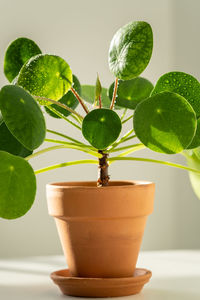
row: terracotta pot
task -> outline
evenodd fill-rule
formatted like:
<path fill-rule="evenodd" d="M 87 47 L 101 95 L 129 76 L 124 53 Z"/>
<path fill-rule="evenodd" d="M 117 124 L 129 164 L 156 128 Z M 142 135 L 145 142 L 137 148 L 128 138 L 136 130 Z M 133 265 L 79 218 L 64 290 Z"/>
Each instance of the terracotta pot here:
<path fill-rule="evenodd" d="M 142 181 L 111 181 L 109 186 L 100 188 L 96 186 L 96 182 L 73 182 L 55 183 L 47 185 L 47 197 L 49 214 L 55 218 L 56 223 L 65 256 L 72 276 L 85 277 L 128 277 L 133 275 L 135 269 L 146 221 L 148 215 L 152 213 L 153 209 L 154 191 L 155 187 L 153 183 Z"/>

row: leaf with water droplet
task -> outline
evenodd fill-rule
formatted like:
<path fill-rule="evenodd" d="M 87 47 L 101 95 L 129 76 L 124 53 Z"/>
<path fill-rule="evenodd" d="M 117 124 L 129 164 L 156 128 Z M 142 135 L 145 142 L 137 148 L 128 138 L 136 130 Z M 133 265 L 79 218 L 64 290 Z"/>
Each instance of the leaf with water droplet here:
<path fill-rule="evenodd" d="M 184 97 L 191 105 L 196 113 L 198 118 L 200 115 L 200 84 L 196 78 L 189 74 L 181 72 L 172 72 L 164 74 L 160 77 L 155 86 L 155 87 L 152 92 L 152 95 L 165 91 L 168 91 L 176 93 Z"/>
<path fill-rule="evenodd" d="M 59 100 L 65 94 L 66 94 L 71 87 L 72 83 L 72 74 L 71 70 L 69 66 L 65 60 L 58 56 L 46 54 L 41 54 L 32 58 L 24 65 L 20 71 L 17 83 L 20 87 L 21 86 L 32 94 L 32 95 L 37 96 L 49 98 L 53 100 Z"/>
<path fill-rule="evenodd" d="M 134 78 L 140 75 L 144 70 L 147 66 L 150 60 L 152 54 L 153 42 L 153 35 L 151 27 L 148 23 L 141 21 L 131 22 L 127 24 L 118 30 L 114 36 L 111 42 L 109 50 L 109 67 L 111 72 L 118 78 L 124 80 L 129 80 Z"/>
<path fill-rule="evenodd" d="M 79 102 L 72 92 L 73 91 L 68 91 L 58 102 L 62 103 L 66 105 L 73 110 L 78 106 Z M 66 117 L 68 117 L 71 113 L 67 110 L 57 105 L 53 104 L 49 106 L 51 107 Z M 81 94 L 81 87 L 80 83 L 78 79 L 74 74 L 73 77 L 73 88 L 77 91 L 80 96 Z M 45 107 L 46 112 L 51 116 L 55 118 L 60 118 L 59 116 L 54 113 L 47 107 Z M 42 102 L 41 105 L 49 105 L 49 101 L 48 103 Z"/>
<path fill-rule="evenodd" d="M 30 39 L 22 37 L 17 39 L 10 43 L 6 51 L 4 61 L 4 72 L 7 78 L 11 83 L 13 80 L 18 74 L 22 66 L 32 57 L 36 55 L 41 54 L 41 50 L 40 49 L 35 42 Z"/>
<path fill-rule="evenodd" d="M 170 92 L 162 92 L 157 94 L 156 94 L 141 102 L 136 108 L 134 115 L 134 129 L 137 136 L 144 145 L 154 151 L 172 154 L 180 152 L 184 149 L 186 149 L 191 142 L 195 134 L 197 124 L 196 115 L 192 107 L 185 98 L 177 94 Z"/>

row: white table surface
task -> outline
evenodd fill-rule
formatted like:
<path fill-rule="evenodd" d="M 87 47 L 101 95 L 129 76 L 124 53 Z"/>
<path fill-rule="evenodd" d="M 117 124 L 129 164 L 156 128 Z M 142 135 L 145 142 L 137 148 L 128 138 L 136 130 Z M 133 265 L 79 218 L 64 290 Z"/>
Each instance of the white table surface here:
<path fill-rule="evenodd" d="M 139 295 L 123 297 L 119 299 L 146 300 L 200 300 L 200 251 L 154 251 L 152 252 L 141 252 L 138 262 L 138 267 L 143 267 L 152 270 L 153 276 L 150 281 Z M 56 270 L 61 269 L 66 267 L 65 260 L 63 256 L 48 256 L 44 257 L 32 257 L 20 259 L 0 259 L 0 300 L 47 300 L 76 299 L 75 297 L 63 296 L 57 286 L 53 283 L 49 277 L 49 273 Z M 111 298 L 115 300 L 120 298 Z"/>

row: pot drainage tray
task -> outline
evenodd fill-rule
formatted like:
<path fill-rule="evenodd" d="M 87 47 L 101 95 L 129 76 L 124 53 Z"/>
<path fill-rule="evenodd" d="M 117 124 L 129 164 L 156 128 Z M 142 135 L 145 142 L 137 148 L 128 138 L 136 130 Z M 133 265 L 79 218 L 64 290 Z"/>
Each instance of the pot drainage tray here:
<path fill-rule="evenodd" d="M 149 270 L 137 268 L 134 273 L 133 277 L 113 278 L 92 278 L 76 277 L 72 277 L 68 269 L 61 270 L 51 273 L 51 278 L 57 286 L 58 285 L 63 294 L 68 295 L 74 296 L 91 297 L 112 297 L 125 296 L 137 294 L 141 291 L 143 287 L 150 279 L 152 274 Z"/>

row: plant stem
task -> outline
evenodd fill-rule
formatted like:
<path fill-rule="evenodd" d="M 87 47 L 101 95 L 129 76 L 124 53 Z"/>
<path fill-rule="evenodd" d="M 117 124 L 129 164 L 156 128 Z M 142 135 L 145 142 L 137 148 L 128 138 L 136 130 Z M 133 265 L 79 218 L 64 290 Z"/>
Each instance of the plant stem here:
<path fill-rule="evenodd" d="M 71 114 L 68 116 L 71 117 L 75 120 L 81 125 L 82 125 L 82 120 L 75 115 Z"/>
<path fill-rule="evenodd" d="M 113 109 L 114 107 L 115 102 L 117 93 L 118 83 L 118 78 L 116 78 L 115 81 L 113 93 L 112 101 L 111 102 L 110 109 Z"/>
<path fill-rule="evenodd" d="M 48 129 L 46 131 L 53 134 L 63 137 L 69 140 L 81 145 L 81 144 L 85 145 L 83 143 L 75 139 L 64 134 L 60 133 L 59 132 Z"/>
<path fill-rule="evenodd" d="M 122 124 L 126 123 L 128 121 L 132 118 L 133 118 L 133 115 L 130 116 L 126 119 L 123 121 L 122 120 Z"/>
<path fill-rule="evenodd" d="M 81 127 L 79 126 L 75 123 L 70 120 L 62 114 L 56 110 L 52 107 L 51 106 L 47 106 L 49 110 L 50 110 L 61 118 L 63 119 L 78 129 L 81 130 Z"/>
<path fill-rule="evenodd" d="M 82 160 L 74 161 L 63 163 L 58 164 L 54 165 L 44 168 L 40 169 L 35 171 L 35 174 L 37 174 L 52 170 L 58 168 L 74 165 L 83 164 L 98 164 L 98 161 L 96 160 L 91 160 L 87 159 L 89 160 Z"/>
<path fill-rule="evenodd" d="M 136 138 L 136 135 L 131 135 L 133 136 L 130 136 L 123 140 L 123 143 L 128 141 L 129 140 L 134 139 L 132 138 Z"/>
<path fill-rule="evenodd" d="M 88 115 L 89 111 L 84 102 L 84 101 L 80 96 L 75 90 L 72 86 L 71 89 L 71 90 L 74 95 L 77 99 L 83 108 L 86 113 L 87 113 Z"/>
<path fill-rule="evenodd" d="M 81 115 L 74 110 L 69 107 L 66 105 L 58 101 L 53 100 L 45 97 L 35 96 L 36 95 L 32 96 L 37 99 L 43 100 L 59 106 L 65 109 L 71 113 L 77 115 L 82 121 L 83 117 Z M 50 105 L 46 105 L 44 106 L 48 106 Z"/>
<path fill-rule="evenodd" d="M 127 108 L 125 108 L 121 117 L 121 122 L 123 120 L 126 114 L 127 110 Z"/>
<path fill-rule="evenodd" d="M 159 164 L 161 164 L 177 168 L 183 169 L 188 171 L 193 172 L 200 174 L 200 171 L 196 169 L 191 168 L 178 164 L 177 164 L 170 162 L 158 160 L 152 159 L 141 158 L 131 157 L 121 157 L 117 156 L 119 157 L 113 157 L 108 159 L 109 162 L 124 160 L 131 161 L 131 160 L 134 161 L 151 162 Z"/>
<path fill-rule="evenodd" d="M 141 143 L 139 143 L 137 144 L 124 146 L 124 147 L 115 148 L 115 149 L 109 151 L 109 153 L 116 152 L 123 150 L 130 149 L 130 148 L 133 149 L 136 147 L 140 146 L 141 147 L 142 145 L 142 149 L 144 147 L 145 149 L 145 146 Z"/>
<path fill-rule="evenodd" d="M 48 142 L 61 144 L 66 145 L 70 145 L 74 146 L 79 147 L 82 149 L 83 148 L 94 151 L 94 152 L 98 153 L 96 149 L 89 145 L 76 143 L 72 143 L 60 140 L 50 139 L 46 138 L 44 141 Z"/>
<path fill-rule="evenodd" d="M 103 152 L 104 151 L 100 150 L 97 152 L 103 156 L 100 158 L 99 159 L 99 177 L 97 182 L 97 186 L 100 187 L 104 186 L 108 186 L 110 177 L 109 178 L 108 172 L 108 168 L 109 166 L 107 162 L 108 156 L 108 154 Z"/>
<path fill-rule="evenodd" d="M 28 160 L 29 160 L 44 153 L 54 150 L 59 149 L 66 148 L 66 146 L 64 145 L 60 145 L 58 146 L 54 146 L 43 149 L 34 153 L 30 155 L 23 159 Z"/>
<path fill-rule="evenodd" d="M 132 128 L 130 131 L 129 131 L 117 141 L 114 143 L 108 151 L 109 152 L 113 150 L 115 148 L 120 144 L 123 142 L 125 142 L 130 135 L 132 134 L 133 130 Z"/>
<path fill-rule="evenodd" d="M 136 144 L 136 146 L 131 148 L 130 149 L 119 154 L 118 157 L 123 157 L 128 155 L 139 150 L 145 149 L 146 147 L 142 144 Z"/>

